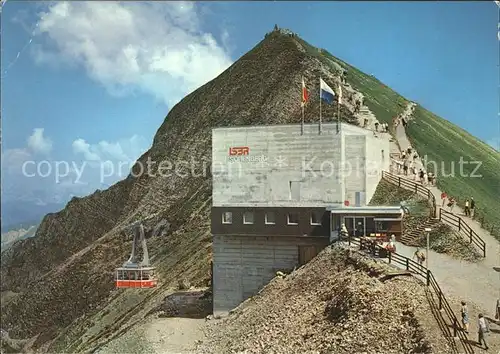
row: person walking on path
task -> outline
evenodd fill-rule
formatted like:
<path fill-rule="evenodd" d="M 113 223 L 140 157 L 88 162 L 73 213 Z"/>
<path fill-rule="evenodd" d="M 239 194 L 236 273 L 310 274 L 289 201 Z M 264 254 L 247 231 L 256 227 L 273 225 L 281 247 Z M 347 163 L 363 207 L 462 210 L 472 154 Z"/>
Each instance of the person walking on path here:
<path fill-rule="evenodd" d="M 465 201 L 465 205 L 464 210 L 465 216 L 470 216 L 470 210 L 469 201 L 468 199 Z"/>
<path fill-rule="evenodd" d="M 469 333 L 468 328 L 469 330 L 469 318 L 467 305 L 465 301 L 462 301 L 461 304 L 462 305 L 461 310 L 461 317 L 463 329 L 467 334 Z"/>
<path fill-rule="evenodd" d="M 446 206 L 445 205 L 447 196 L 445 192 L 442 192 L 441 195 L 442 203 L 442 207 Z"/>
<path fill-rule="evenodd" d="M 452 212 L 453 210 L 453 206 L 454 208 L 455 201 L 453 197 L 449 197 L 447 206 L 449 207 L 449 211 Z"/>
<path fill-rule="evenodd" d="M 473 197 L 471 197 L 470 206 L 470 217 L 473 218 L 474 218 L 475 206 L 475 202 Z"/>
<path fill-rule="evenodd" d="M 406 160 L 404 160 L 403 167 L 404 175 L 407 176 L 408 174 L 408 161 Z"/>
<path fill-rule="evenodd" d="M 478 344 L 481 345 L 484 343 L 485 349 L 488 350 L 489 348 L 487 344 L 486 338 L 489 331 L 489 327 L 488 323 L 484 317 L 481 313 L 478 316 Z"/>
<path fill-rule="evenodd" d="M 496 304 L 495 319 L 500 321 L 500 298 L 498 298 Z"/>
<path fill-rule="evenodd" d="M 425 259 L 425 255 L 421 252 L 419 248 L 417 248 L 414 254 L 413 259 L 417 258 L 417 262 L 422 266 Z"/>

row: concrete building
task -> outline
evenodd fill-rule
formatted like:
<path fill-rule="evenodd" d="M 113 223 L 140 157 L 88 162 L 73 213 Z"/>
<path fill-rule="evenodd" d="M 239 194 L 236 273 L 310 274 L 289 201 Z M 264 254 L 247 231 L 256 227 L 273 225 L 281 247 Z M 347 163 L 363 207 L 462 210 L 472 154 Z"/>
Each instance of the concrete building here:
<path fill-rule="evenodd" d="M 301 125 L 245 126 L 212 129 L 212 161 L 213 193 L 212 219 L 214 278 L 214 313 L 227 312 L 255 293 L 281 270 L 290 270 L 307 262 L 332 241 L 338 238 L 338 223 L 344 219 L 332 215 L 340 215 L 339 210 L 365 207 L 373 196 L 383 170 L 389 170 L 389 134 L 374 135 L 373 131 L 346 124 L 327 123 L 323 124 L 320 134 L 318 124 L 306 124 L 302 132 Z M 363 232 L 369 232 L 365 225 Z"/>

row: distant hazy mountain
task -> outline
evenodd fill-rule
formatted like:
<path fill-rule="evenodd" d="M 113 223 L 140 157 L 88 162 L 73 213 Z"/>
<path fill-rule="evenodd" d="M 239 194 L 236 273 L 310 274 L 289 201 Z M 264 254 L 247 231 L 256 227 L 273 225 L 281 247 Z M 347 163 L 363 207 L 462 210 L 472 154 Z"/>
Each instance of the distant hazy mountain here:
<path fill-rule="evenodd" d="M 28 227 L 40 223 L 43 218 L 46 214 L 56 212 L 64 208 L 66 203 L 48 203 L 50 204 L 38 203 L 35 201 L 27 201 L 17 200 L 15 201 L 2 201 L 1 208 L 1 230 L 2 234 L 7 231 L 24 227 Z"/>
<path fill-rule="evenodd" d="M 35 236 L 36 231 L 39 224 L 37 224 L 17 229 L 10 230 L 6 232 L 1 232 L 1 250 L 2 252 L 12 246 L 16 241 L 28 238 Z"/>

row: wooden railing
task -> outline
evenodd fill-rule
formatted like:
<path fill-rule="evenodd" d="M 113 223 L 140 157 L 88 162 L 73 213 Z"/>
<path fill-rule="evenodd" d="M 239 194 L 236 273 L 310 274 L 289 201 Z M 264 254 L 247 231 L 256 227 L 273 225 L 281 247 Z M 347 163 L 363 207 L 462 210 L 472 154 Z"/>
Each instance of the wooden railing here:
<path fill-rule="evenodd" d="M 438 305 L 439 313 L 443 321 L 448 322 L 453 331 L 452 334 L 454 338 L 458 337 L 461 342 L 466 354 L 474 354 L 474 350 L 467 336 L 460 328 L 459 321 L 452 308 L 448 302 L 443 292 L 431 271 L 422 265 L 404 256 L 394 252 L 387 252 L 387 257 L 380 257 L 382 247 L 376 244 L 374 247 L 370 247 L 368 250 L 372 256 L 380 258 L 387 258 L 389 264 L 397 264 L 412 273 L 424 279 L 429 289 L 432 289 L 438 300 Z M 359 239 L 349 237 L 347 240 L 348 244 L 358 246 L 360 250 L 364 248 L 363 242 Z"/>
<path fill-rule="evenodd" d="M 414 191 L 417 194 L 423 197 L 428 199 L 430 210 L 430 217 L 436 218 L 436 200 L 433 194 L 430 190 L 418 183 L 399 176 L 393 174 L 386 171 L 382 171 L 382 178 L 395 185 L 401 188 Z"/>
<path fill-rule="evenodd" d="M 448 225 L 457 229 L 461 235 L 467 238 L 469 242 L 479 248 L 483 255 L 483 257 L 486 257 L 486 245 L 483 239 L 475 232 L 470 227 L 465 221 L 456 215 L 450 212 L 448 212 L 440 208 L 439 211 L 439 220 Z M 413 191 L 422 197 L 427 198 L 431 209 L 430 212 L 430 217 L 435 218 L 437 217 L 437 211 L 436 200 L 432 192 L 427 188 L 418 183 L 396 175 L 383 171 L 382 174 L 382 178 L 393 184 L 398 186 L 398 187 Z"/>
<path fill-rule="evenodd" d="M 451 212 L 447 211 L 440 207 L 439 214 L 439 220 L 448 225 L 456 229 L 460 234 L 468 239 L 470 243 L 479 248 L 483 255 L 483 257 L 486 257 L 486 245 L 484 240 L 461 218 L 455 214 Z"/>

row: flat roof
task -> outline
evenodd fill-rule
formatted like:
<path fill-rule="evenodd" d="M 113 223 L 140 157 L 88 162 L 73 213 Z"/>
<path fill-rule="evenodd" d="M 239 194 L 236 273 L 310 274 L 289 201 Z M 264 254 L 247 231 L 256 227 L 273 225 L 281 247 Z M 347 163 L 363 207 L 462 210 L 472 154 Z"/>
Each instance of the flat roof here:
<path fill-rule="evenodd" d="M 403 208 L 400 206 L 373 206 L 351 207 L 344 207 L 332 206 L 326 208 L 327 211 L 331 211 L 332 214 L 400 214 L 403 212 Z"/>

